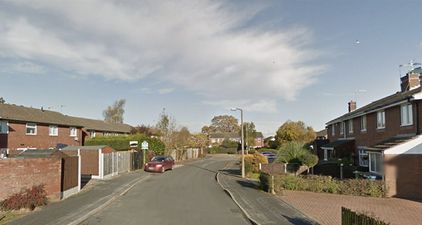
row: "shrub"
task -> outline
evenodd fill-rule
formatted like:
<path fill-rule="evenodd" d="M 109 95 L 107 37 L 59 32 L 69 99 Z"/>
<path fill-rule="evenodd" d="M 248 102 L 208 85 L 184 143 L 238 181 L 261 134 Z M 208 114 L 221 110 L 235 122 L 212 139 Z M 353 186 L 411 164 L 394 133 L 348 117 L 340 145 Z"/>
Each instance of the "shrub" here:
<path fill-rule="evenodd" d="M 303 143 L 297 142 L 289 142 L 282 145 L 279 150 L 276 162 L 289 163 L 296 163 L 299 165 L 305 165 L 309 167 L 312 167 L 316 165 L 318 161 L 318 157 L 306 149 L 304 147 Z"/>
<path fill-rule="evenodd" d="M 94 145 L 107 145 L 113 148 L 118 151 L 122 151 L 127 150 L 130 148 L 129 143 L 129 141 L 138 141 L 139 145 L 144 141 L 147 141 L 149 145 L 149 150 L 154 151 L 155 154 L 160 155 L 164 154 L 165 148 L 165 147 L 164 143 L 160 140 L 156 138 L 151 138 L 144 136 L 146 135 L 139 134 L 135 134 L 137 135 L 119 136 L 106 136 L 96 137 L 88 139 L 85 141 L 85 145 L 91 146 Z"/>
<path fill-rule="evenodd" d="M 336 180 L 329 176 L 305 175 L 307 176 L 279 175 L 275 175 L 274 178 L 275 190 L 278 191 L 285 189 L 287 190 L 306 191 L 316 192 L 323 193 L 329 193 L 360 196 L 382 197 L 386 195 L 383 189 L 383 181 L 374 181 L 363 179 L 358 179 Z M 262 173 L 262 179 L 260 176 L 261 184 L 265 188 L 268 182 L 266 179 L 268 175 Z"/>
<path fill-rule="evenodd" d="M 226 148 L 233 148 L 237 149 L 239 145 L 239 143 L 235 141 L 231 141 L 231 140 L 226 139 L 222 142 L 221 147 Z"/>
<path fill-rule="evenodd" d="M 33 186 L 32 188 L 23 190 L 21 192 L 14 194 L 10 196 L 6 199 L 1 202 L 0 205 L 2 210 L 18 210 L 23 208 L 27 208 L 31 210 L 35 209 L 38 206 L 42 206 L 47 204 L 47 195 L 45 190 L 44 189 L 44 185 L 39 185 L 37 186 Z"/>
<path fill-rule="evenodd" d="M 249 173 L 256 173 L 260 172 L 259 167 L 259 163 L 264 164 L 268 164 L 268 159 L 264 156 L 262 154 L 256 153 L 255 154 L 251 154 L 245 155 L 245 172 L 248 174 Z M 248 167 L 249 170 L 246 169 Z"/>
<path fill-rule="evenodd" d="M 278 150 L 274 149 L 265 148 L 261 148 L 261 149 L 256 150 L 261 153 L 264 152 L 270 152 L 274 154 L 278 154 Z"/>

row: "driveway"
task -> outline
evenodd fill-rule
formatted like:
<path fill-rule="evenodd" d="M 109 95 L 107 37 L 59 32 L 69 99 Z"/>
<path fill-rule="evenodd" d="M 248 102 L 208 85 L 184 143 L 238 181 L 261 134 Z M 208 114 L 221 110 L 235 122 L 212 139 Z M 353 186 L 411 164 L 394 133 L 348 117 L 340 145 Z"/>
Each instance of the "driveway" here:
<path fill-rule="evenodd" d="M 282 199 L 316 220 L 325 225 L 336 225 L 341 224 L 341 207 L 343 206 L 359 212 L 364 212 L 370 215 L 372 215 L 386 222 L 397 225 L 405 225 L 422 224 L 422 203 L 402 199 L 392 198 L 382 198 L 362 197 L 310 192 L 292 191 L 284 191 L 285 196 L 279 197 Z"/>

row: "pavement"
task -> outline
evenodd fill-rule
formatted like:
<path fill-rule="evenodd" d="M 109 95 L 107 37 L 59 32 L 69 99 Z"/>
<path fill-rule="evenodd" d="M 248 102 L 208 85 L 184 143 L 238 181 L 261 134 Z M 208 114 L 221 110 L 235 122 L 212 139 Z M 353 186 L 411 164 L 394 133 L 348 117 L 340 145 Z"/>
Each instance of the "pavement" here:
<path fill-rule="evenodd" d="M 86 188 L 90 190 L 83 190 L 80 193 L 64 200 L 52 203 L 26 216 L 11 222 L 7 225 L 51 225 L 55 224 L 66 225 L 70 225 L 77 224 L 108 205 L 119 196 L 127 192 L 130 188 L 148 178 L 150 175 L 142 171 L 136 171 L 120 175 L 112 179 L 103 181 L 95 181 L 96 185 Z"/>
<path fill-rule="evenodd" d="M 217 180 L 221 185 L 229 194 L 253 224 L 258 224 L 267 225 L 271 224 L 288 225 L 302 225 L 319 224 L 304 214 L 285 202 L 279 199 L 275 196 L 260 190 L 257 182 L 241 178 L 240 173 L 239 166 L 235 165 L 232 160 L 226 167 L 217 174 Z"/>
<path fill-rule="evenodd" d="M 381 198 L 365 197 L 342 195 L 323 193 L 318 193 L 298 191 L 290 191 L 284 190 L 284 196 L 279 197 L 283 200 L 287 202 L 323 224 L 328 225 L 336 225 L 341 224 L 341 206 L 346 207 L 358 212 L 363 212 L 372 216 L 374 216 L 388 223 L 398 225 L 405 225 L 422 224 L 422 203 L 403 199 L 393 198 Z"/>

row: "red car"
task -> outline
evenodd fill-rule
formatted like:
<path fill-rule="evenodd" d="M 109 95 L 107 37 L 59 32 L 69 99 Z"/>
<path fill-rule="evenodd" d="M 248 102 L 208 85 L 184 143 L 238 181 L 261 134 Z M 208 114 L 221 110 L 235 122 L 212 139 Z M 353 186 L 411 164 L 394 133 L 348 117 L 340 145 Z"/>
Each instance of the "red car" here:
<path fill-rule="evenodd" d="M 159 172 L 163 173 L 167 170 L 172 170 L 175 163 L 173 158 L 170 156 L 154 156 L 151 161 L 145 164 L 144 169 L 144 171 L 153 172 Z"/>

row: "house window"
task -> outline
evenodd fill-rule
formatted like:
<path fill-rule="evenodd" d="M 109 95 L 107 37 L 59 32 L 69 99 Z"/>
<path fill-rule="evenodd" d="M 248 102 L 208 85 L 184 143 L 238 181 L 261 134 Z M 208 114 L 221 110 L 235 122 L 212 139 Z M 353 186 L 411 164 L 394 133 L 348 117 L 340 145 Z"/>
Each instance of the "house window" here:
<path fill-rule="evenodd" d="M 91 130 L 90 133 L 90 137 L 95 137 L 96 136 L 96 132 L 93 130 Z"/>
<path fill-rule="evenodd" d="M 406 104 L 401 106 L 401 126 L 405 126 L 412 125 L 413 123 L 413 115 L 412 104 Z"/>
<path fill-rule="evenodd" d="M 8 122 L 6 121 L 0 121 L 0 134 L 7 134 L 8 132 Z"/>
<path fill-rule="evenodd" d="M 27 123 L 26 126 L 26 135 L 36 135 L 37 133 L 37 124 L 35 123 Z"/>
<path fill-rule="evenodd" d="M 56 125 L 50 125 L 49 128 L 49 136 L 58 136 L 58 126 Z"/>
<path fill-rule="evenodd" d="M 76 127 L 72 127 L 68 128 L 70 129 L 70 136 L 72 137 L 76 137 L 77 135 L 77 131 Z"/>
<path fill-rule="evenodd" d="M 367 122 L 366 115 L 363 115 L 361 118 L 361 131 L 364 132 L 366 131 L 367 127 Z"/>
<path fill-rule="evenodd" d="M 349 133 L 353 133 L 353 119 L 349 119 L 351 120 L 348 120 L 348 129 Z"/>
<path fill-rule="evenodd" d="M 334 123 L 331 127 L 332 135 L 333 136 L 335 136 L 335 125 Z"/>
<path fill-rule="evenodd" d="M 363 167 L 368 167 L 369 158 L 368 153 L 366 150 L 360 149 L 359 152 L 359 165 Z"/>
<path fill-rule="evenodd" d="M 345 124 L 346 123 L 342 122 L 340 124 L 340 135 L 343 135 L 344 134 L 344 130 Z"/>
<path fill-rule="evenodd" d="M 377 112 L 377 129 L 381 129 L 385 128 L 385 111 L 381 111 Z"/>
<path fill-rule="evenodd" d="M 369 162 L 370 160 L 369 167 L 369 171 L 374 173 L 381 174 L 383 172 L 382 169 L 382 154 L 377 152 L 370 152 L 369 155 Z"/>

